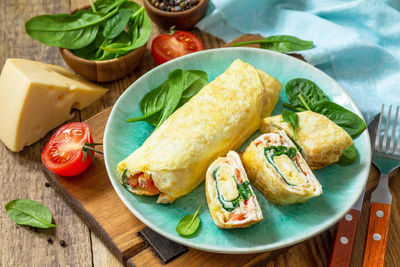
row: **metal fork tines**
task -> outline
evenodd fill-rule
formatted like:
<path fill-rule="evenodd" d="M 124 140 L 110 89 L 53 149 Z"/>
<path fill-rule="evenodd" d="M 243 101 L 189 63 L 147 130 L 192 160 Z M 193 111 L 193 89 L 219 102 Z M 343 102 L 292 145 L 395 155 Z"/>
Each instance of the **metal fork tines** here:
<path fill-rule="evenodd" d="M 388 182 L 388 175 L 400 165 L 400 134 L 396 134 L 400 129 L 398 125 L 399 107 L 396 108 L 394 119 L 391 118 L 392 112 L 392 106 L 389 107 L 384 128 L 383 138 L 382 140 L 381 127 L 385 119 L 384 112 L 384 104 L 382 108 L 380 115 L 373 154 L 373 162 L 380 171 L 380 176 L 379 183 L 376 189 L 372 192 L 369 219 L 363 261 L 363 267 L 383 267 L 385 255 L 386 242 L 388 234 L 390 214 L 392 199 L 389 189 Z M 391 129 L 391 134 L 389 137 L 389 129 Z"/>
<path fill-rule="evenodd" d="M 393 122 L 392 122 L 391 118 L 392 112 L 392 105 L 389 106 L 388 114 L 386 119 L 384 135 L 382 141 L 381 134 L 381 130 L 383 118 L 384 110 L 384 105 L 382 105 L 378 126 L 377 135 L 375 142 L 374 155 L 379 155 L 385 157 L 391 158 L 399 161 L 400 155 L 400 130 L 396 136 L 397 124 L 399 115 L 399 111 L 400 107 L 397 106 Z M 390 126 L 392 126 L 391 136 L 388 147 L 388 135 Z M 397 138 L 397 143 L 396 141 Z"/>
<path fill-rule="evenodd" d="M 398 106 L 395 110 L 395 114 L 392 121 L 392 105 L 390 105 L 388 109 L 385 123 L 383 121 L 385 120 L 384 116 L 385 106 L 382 105 L 378 126 L 377 134 L 373 154 L 373 162 L 378 168 L 381 174 L 378 187 L 373 191 L 371 198 L 371 202 L 391 203 L 391 196 L 388 187 L 388 174 L 400 165 L 400 127 L 397 127 L 400 107 Z M 381 134 L 382 124 L 384 123 L 384 128 L 383 139 Z M 389 137 L 389 130 L 391 127 L 391 134 Z"/>

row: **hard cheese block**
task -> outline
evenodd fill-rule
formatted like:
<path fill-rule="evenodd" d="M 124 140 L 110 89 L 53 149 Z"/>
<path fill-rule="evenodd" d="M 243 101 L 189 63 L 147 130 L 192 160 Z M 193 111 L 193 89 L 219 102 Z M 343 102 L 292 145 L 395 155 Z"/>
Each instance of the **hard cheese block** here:
<path fill-rule="evenodd" d="M 0 139 L 11 151 L 21 151 L 24 147 L 37 141 L 52 129 L 64 122 L 72 118 L 71 109 L 80 109 L 84 108 L 106 93 L 107 89 L 81 79 L 62 67 L 23 59 L 7 59 L 0 76 Z"/>

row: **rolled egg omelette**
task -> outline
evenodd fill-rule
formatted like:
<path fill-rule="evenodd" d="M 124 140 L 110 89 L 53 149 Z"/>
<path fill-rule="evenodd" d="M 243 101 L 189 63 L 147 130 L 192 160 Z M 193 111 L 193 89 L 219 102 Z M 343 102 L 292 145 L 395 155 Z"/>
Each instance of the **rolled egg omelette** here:
<path fill-rule="evenodd" d="M 264 195 L 270 202 L 277 204 L 284 205 L 304 202 L 308 199 L 322 194 L 322 188 L 320 184 L 290 138 L 286 135 L 284 131 L 278 131 L 280 132 L 263 134 L 251 142 L 242 155 L 242 161 L 250 180 Z"/>
<path fill-rule="evenodd" d="M 207 85 L 196 95 L 176 111 L 154 131 L 142 145 L 129 156 L 117 165 L 119 179 L 126 189 L 135 194 L 142 195 L 159 195 L 157 203 L 171 203 L 176 199 L 190 192 L 204 180 L 207 168 L 218 156 L 223 156 L 230 150 L 236 150 L 255 131 L 259 128 L 262 119 L 271 113 L 278 99 L 282 87 L 281 83 L 271 76 L 240 60 L 235 60 L 227 70 Z"/>
<path fill-rule="evenodd" d="M 311 169 L 319 169 L 331 164 L 338 162 L 344 150 L 353 143 L 351 136 L 339 126 L 325 116 L 311 111 L 306 111 L 302 112 L 298 112 L 298 125 L 295 130 L 297 138 L 298 139 L 294 140 L 293 129 L 290 123 L 284 121 L 281 115 L 274 116 L 266 118 L 262 121 L 260 129 L 261 133 L 277 132 L 284 130 L 287 135 L 297 144 L 300 151 L 307 163 Z"/>
<path fill-rule="evenodd" d="M 262 212 L 256 197 L 248 179 L 240 158 L 238 154 L 233 151 L 229 151 L 226 156 L 217 158 L 209 167 L 206 174 L 206 182 L 205 182 L 207 202 L 212 219 L 219 228 L 242 228 L 247 227 L 262 220 L 263 219 Z"/>

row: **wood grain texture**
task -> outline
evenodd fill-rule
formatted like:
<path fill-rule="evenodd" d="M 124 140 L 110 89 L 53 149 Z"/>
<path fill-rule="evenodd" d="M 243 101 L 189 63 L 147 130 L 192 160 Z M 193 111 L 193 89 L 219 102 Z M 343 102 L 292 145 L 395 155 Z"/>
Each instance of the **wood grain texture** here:
<path fill-rule="evenodd" d="M 363 263 L 363 267 L 380 267 L 384 265 L 385 254 L 386 250 L 388 231 L 389 221 L 390 217 L 391 205 L 389 204 L 380 203 L 372 202 L 370 209 L 368 225 L 365 245 Z"/>
<path fill-rule="evenodd" d="M 46 180 L 42 174 L 40 156 L 41 151 L 50 136 L 50 133 L 41 141 L 19 153 L 10 152 L 0 141 L 0 229 L 1 233 L 0 242 L 0 266 L 91 266 L 92 262 L 89 231 L 87 227 L 52 188 L 44 187 Z M 52 13 L 69 10 L 69 1 L 36 0 L 28 1 L 16 0 L 2 1 L 0 3 L 0 66 L 3 66 L 7 58 L 16 57 L 63 65 L 63 61 L 59 56 L 56 48 L 47 47 L 33 40 L 25 33 L 24 26 L 25 21 L 35 14 Z M 31 231 L 24 227 L 17 226 L 7 215 L 3 207 L 7 202 L 17 198 L 27 198 L 39 201 L 46 205 L 52 212 L 57 229 L 40 230 L 36 233 Z M 59 244 L 59 240 L 65 240 L 67 247 L 63 248 Z M 48 237 L 52 237 L 53 245 L 47 242 Z"/>
<path fill-rule="evenodd" d="M 105 246 L 102 241 L 92 234 L 87 227 L 52 188 L 44 187 L 46 180 L 42 174 L 40 158 L 40 152 L 51 135 L 51 132 L 39 142 L 27 148 L 23 152 L 13 153 L 6 149 L 4 145 L 0 143 L 0 202 L 1 206 L 13 199 L 22 197 L 42 201 L 51 211 L 57 224 L 57 228 L 53 230 L 40 230 L 36 233 L 14 224 L 7 216 L 4 209 L 0 208 L 0 229 L 2 234 L 0 240 L 0 266 L 122 266 Z M 24 30 L 24 24 L 30 17 L 41 14 L 67 13 L 74 8 L 87 4 L 87 0 L 33 0 L 29 1 L 15 0 L 0 0 L 0 66 L 3 66 L 6 58 L 15 57 L 30 59 L 66 67 L 57 49 L 43 45 L 29 37 Z M 272 259 L 258 254 L 249 256 L 249 261 L 244 265 L 251 266 L 326 266 L 330 251 L 334 227 L 317 236 L 290 248 L 285 252 Z M 82 121 L 113 105 L 117 99 L 132 82 L 155 66 L 148 44 L 143 60 L 133 73 L 123 79 L 110 83 L 102 83 L 101 85 L 110 89 L 106 95 L 81 112 Z M 399 249 L 400 226 L 400 177 L 390 178 L 393 200 L 385 262 L 385 266 L 397 266 L 400 261 Z M 351 266 L 360 266 L 362 261 L 368 211 L 368 202 L 366 201 L 361 215 L 359 228 L 357 232 Z M 219 39 L 195 29 L 191 31 L 201 39 L 206 49 L 223 46 L 223 42 Z M 128 263 L 137 262 L 152 263 L 158 260 L 148 248 L 136 254 L 144 256 L 148 255 L 148 259 L 143 259 L 138 256 L 133 257 Z M 156 36 L 163 32 L 154 25 L 150 42 Z M 183 258 L 179 261 L 186 265 L 193 262 L 192 258 Z M 61 239 L 66 241 L 68 247 L 62 248 L 58 243 Z M 195 256 L 205 266 L 211 266 L 199 256 Z M 194 251 L 187 255 L 200 255 L 206 252 Z M 50 244 L 46 241 L 48 237 L 52 237 L 54 244 Z M 377 182 L 370 179 L 369 188 Z M 221 256 L 228 261 L 232 262 L 230 258 Z"/>
<path fill-rule="evenodd" d="M 350 265 L 352 255 L 353 247 L 359 220 L 360 211 L 356 209 L 351 209 L 339 222 L 336 229 L 333 246 L 328 265 L 330 267 L 345 267 Z"/>

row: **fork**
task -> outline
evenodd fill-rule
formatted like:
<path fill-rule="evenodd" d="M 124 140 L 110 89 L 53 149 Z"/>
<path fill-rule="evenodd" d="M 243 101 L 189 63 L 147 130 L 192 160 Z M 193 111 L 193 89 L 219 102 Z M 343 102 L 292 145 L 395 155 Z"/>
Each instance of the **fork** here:
<path fill-rule="evenodd" d="M 383 266 L 387 239 L 388 229 L 392 199 L 388 185 L 388 177 L 390 173 L 400 166 L 400 133 L 397 143 L 395 144 L 397 123 L 399 114 L 399 107 L 396 108 L 393 124 L 391 122 L 392 105 L 389 106 L 383 138 L 381 138 L 381 128 L 383 120 L 384 105 L 382 105 L 378 126 L 377 136 L 375 143 L 373 154 L 373 162 L 380 172 L 380 177 L 378 187 L 372 192 L 371 199 L 371 203 L 368 226 L 363 261 L 363 267 L 370 267 Z M 388 145 L 388 134 L 390 126 L 392 127 L 390 140 Z"/>

